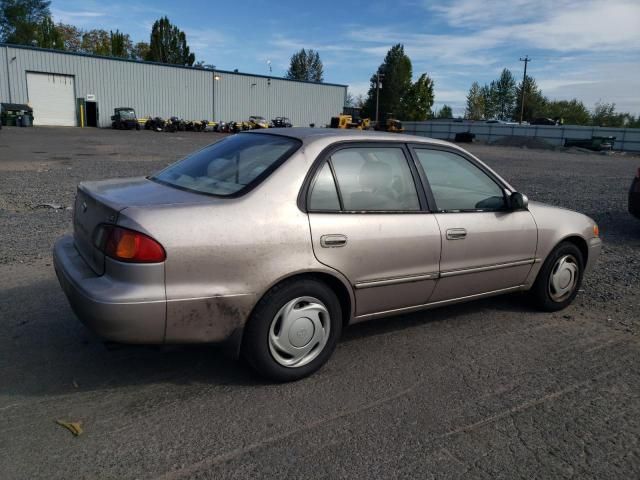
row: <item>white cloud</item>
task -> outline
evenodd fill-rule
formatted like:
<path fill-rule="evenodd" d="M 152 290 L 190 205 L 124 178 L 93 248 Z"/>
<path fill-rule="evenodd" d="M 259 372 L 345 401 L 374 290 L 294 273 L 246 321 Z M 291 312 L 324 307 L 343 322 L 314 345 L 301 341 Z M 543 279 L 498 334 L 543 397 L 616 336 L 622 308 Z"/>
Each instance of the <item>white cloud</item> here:
<path fill-rule="evenodd" d="M 99 19 L 105 17 L 107 14 L 103 11 L 93 10 L 95 11 L 69 11 L 52 8 L 51 11 L 53 19 L 57 23 L 59 22 L 67 24 L 72 24 L 78 26 L 94 25 Z"/>

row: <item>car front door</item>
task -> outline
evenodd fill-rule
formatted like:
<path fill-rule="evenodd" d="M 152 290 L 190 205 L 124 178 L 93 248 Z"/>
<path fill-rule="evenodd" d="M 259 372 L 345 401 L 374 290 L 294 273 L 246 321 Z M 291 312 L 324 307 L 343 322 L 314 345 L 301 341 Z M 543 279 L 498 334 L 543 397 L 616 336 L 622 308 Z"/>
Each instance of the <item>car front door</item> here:
<path fill-rule="evenodd" d="M 485 167 L 472 158 L 447 149 L 427 148 L 415 146 L 412 149 L 426 184 L 428 197 L 435 206 L 435 215 L 442 234 L 442 250 L 440 262 L 440 278 L 431 298 L 431 302 L 444 301 L 492 292 L 499 292 L 518 287 L 523 284 L 534 262 L 537 244 L 537 228 L 532 215 L 527 209 L 515 210 L 510 209 L 505 189 L 497 178 Z"/>
<path fill-rule="evenodd" d="M 377 314 L 425 304 L 429 301 L 437 280 L 441 238 L 437 222 L 433 214 L 429 212 L 417 169 L 410 158 L 407 148 L 403 144 L 377 142 L 373 144 L 345 144 L 324 155 L 310 184 L 306 200 L 314 252 L 319 261 L 341 272 L 354 286 L 356 305 L 356 320 L 364 320 Z"/>

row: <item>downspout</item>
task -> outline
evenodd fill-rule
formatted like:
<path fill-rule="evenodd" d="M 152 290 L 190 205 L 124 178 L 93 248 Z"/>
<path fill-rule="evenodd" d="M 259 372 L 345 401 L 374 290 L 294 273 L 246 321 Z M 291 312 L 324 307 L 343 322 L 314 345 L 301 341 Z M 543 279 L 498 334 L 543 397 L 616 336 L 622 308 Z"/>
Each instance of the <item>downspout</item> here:
<path fill-rule="evenodd" d="M 9 98 L 9 103 L 13 103 L 12 97 L 11 84 L 9 66 L 9 54 L 8 47 L 4 46 L 5 52 L 6 68 L 7 76 L 7 82 Z"/>

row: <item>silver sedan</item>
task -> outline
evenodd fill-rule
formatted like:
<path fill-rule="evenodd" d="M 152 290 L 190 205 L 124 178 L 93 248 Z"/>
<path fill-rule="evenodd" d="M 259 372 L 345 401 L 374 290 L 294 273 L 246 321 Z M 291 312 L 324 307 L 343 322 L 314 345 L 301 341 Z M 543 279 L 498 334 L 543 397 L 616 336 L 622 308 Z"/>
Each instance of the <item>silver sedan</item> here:
<path fill-rule="evenodd" d="M 585 215 L 527 200 L 495 172 L 466 151 L 450 143 L 413 136 L 318 129 L 271 129 L 233 135 L 198 151 L 150 177 L 80 183 L 76 197 L 73 234 L 59 239 L 54 248 L 54 265 L 62 287 L 78 317 L 101 336 L 114 341 L 130 343 L 225 343 L 244 357 L 262 375 L 282 382 L 310 375 L 329 359 L 345 325 L 514 291 L 527 291 L 541 310 L 552 311 L 566 307 L 574 300 L 584 275 L 595 263 L 601 248 L 597 225 Z"/>

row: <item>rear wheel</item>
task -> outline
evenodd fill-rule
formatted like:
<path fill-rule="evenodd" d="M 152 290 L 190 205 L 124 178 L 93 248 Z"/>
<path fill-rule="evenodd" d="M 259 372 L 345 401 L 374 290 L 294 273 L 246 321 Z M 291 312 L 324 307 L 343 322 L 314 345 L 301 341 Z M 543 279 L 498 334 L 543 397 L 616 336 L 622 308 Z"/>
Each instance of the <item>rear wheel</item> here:
<path fill-rule="evenodd" d="M 531 290 L 532 297 L 537 307 L 546 311 L 556 311 L 566 308 L 573 301 L 577 294 L 582 281 L 584 265 L 582 253 L 577 246 L 569 242 L 562 242 L 554 249 L 545 261 Z"/>
<path fill-rule="evenodd" d="M 256 307 L 245 329 L 242 350 L 242 354 L 251 366 L 261 375 L 275 381 L 293 381 L 306 377 L 320 368 L 330 357 L 341 334 L 342 324 L 340 304 L 334 292 L 327 285 L 312 279 L 288 281 L 276 286 L 263 297 Z"/>

